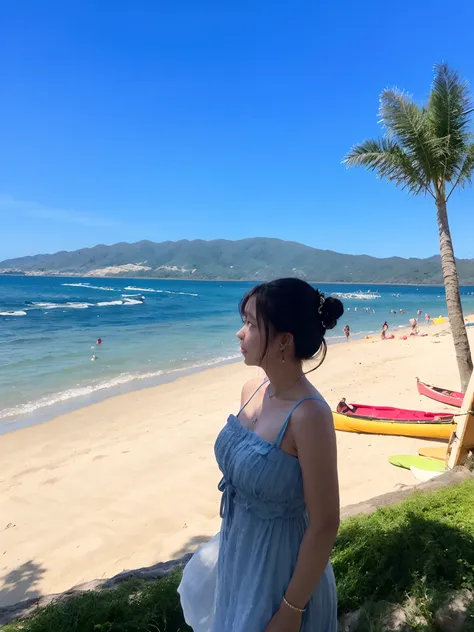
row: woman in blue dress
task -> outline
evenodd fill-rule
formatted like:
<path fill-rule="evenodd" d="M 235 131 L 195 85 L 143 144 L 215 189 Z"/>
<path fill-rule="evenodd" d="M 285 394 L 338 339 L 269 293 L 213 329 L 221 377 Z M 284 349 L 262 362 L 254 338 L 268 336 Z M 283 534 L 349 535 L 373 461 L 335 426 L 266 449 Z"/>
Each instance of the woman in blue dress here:
<path fill-rule="evenodd" d="M 303 371 L 303 362 L 314 358 L 321 363 L 326 354 L 325 332 L 335 326 L 343 311 L 342 303 L 337 299 L 325 296 L 301 279 L 289 278 L 262 284 L 252 289 L 243 299 L 240 308 L 244 327 L 237 333 L 246 365 L 262 367 L 268 378 L 248 381 L 242 389 L 241 408 L 237 415 L 230 415 L 215 444 L 215 455 L 223 477 L 220 483 L 222 523 L 214 587 L 212 614 L 203 628 L 212 632 L 337 632 L 337 598 L 334 578 L 329 558 L 339 525 L 339 503 L 335 431 L 331 412 L 323 397 L 307 379 Z"/>

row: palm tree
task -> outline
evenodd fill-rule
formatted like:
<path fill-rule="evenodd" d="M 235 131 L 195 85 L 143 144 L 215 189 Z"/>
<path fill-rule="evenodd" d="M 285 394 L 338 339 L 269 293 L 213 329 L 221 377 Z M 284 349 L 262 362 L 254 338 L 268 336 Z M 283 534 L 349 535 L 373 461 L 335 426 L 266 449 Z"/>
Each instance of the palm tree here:
<path fill-rule="evenodd" d="M 466 390 L 473 367 L 469 343 L 463 316 L 454 251 L 448 222 L 447 203 L 454 190 L 471 184 L 474 167 L 474 146 L 469 117 L 474 110 L 467 83 L 445 64 L 437 64 L 434 68 L 434 77 L 431 91 L 427 105 L 420 107 L 405 93 L 397 89 L 384 90 L 381 95 L 379 115 L 385 131 L 384 137 L 374 140 L 367 140 L 351 148 L 343 160 L 347 167 L 361 166 L 376 172 L 377 176 L 402 188 L 415 195 L 430 195 L 436 204 L 442 269 L 448 310 L 460 377 L 462 391 Z"/>

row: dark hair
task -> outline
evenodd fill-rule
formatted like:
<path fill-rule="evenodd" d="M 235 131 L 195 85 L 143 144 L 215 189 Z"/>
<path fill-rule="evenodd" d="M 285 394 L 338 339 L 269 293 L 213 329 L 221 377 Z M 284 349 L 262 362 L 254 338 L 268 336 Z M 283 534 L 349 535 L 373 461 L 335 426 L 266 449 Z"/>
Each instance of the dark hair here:
<path fill-rule="evenodd" d="M 261 284 L 251 289 L 243 298 L 239 308 L 241 316 L 245 316 L 245 310 L 249 300 L 255 298 L 257 322 L 264 328 L 266 338 L 264 356 L 267 350 L 271 332 L 293 334 L 295 357 L 301 361 L 313 358 L 318 352 L 322 350 L 322 357 L 317 367 L 321 364 L 325 357 L 327 348 L 324 336 L 327 330 L 335 327 L 344 310 L 342 302 L 336 298 L 330 297 L 325 298 L 323 293 L 306 282 L 297 278 L 284 278 Z"/>

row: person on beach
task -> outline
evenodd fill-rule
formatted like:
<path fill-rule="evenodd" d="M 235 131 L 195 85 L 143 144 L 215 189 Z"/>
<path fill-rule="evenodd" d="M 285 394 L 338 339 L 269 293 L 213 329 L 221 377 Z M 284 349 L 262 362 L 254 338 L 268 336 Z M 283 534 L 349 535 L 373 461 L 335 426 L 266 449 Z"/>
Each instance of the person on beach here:
<path fill-rule="evenodd" d="M 337 597 L 334 575 L 328 559 L 339 527 L 339 498 L 335 433 L 331 410 L 319 392 L 306 377 L 302 364 L 309 359 L 319 367 L 328 352 L 324 333 L 334 327 L 344 311 L 341 301 L 328 297 L 300 279 L 290 278 L 262 284 L 254 288 L 243 298 L 240 309 L 244 325 L 237 334 L 246 365 L 263 369 L 268 377 L 249 380 L 242 388 L 240 412 L 230 415 L 215 444 L 215 455 L 223 477 L 218 487 L 222 494 L 220 514 L 222 518 L 211 617 L 202 625 L 202 616 L 193 627 L 190 615 L 194 606 L 202 611 L 204 585 L 210 585 L 202 579 L 209 570 L 208 556 L 195 571 L 194 604 L 190 603 L 185 594 L 186 568 L 184 572 L 180 592 L 185 618 L 195 631 L 205 632 L 337 632 Z"/>
<path fill-rule="evenodd" d="M 344 328 L 344 332 L 346 337 L 346 341 L 349 342 L 350 334 L 350 329 L 349 325 L 346 325 Z"/>
<path fill-rule="evenodd" d="M 382 327 L 381 339 L 384 340 L 386 339 L 386 333 L 389 327 L 387 321 L 385 321 Z"/>
<path fill-rule="evenodd" d="M 431 325 L 431 318 L 429 314 L 427 313 L 425 313 L 425 321 L 427 325 Z"/>
<path fill-rule="evenodd" d="M 412 328 L 411 335 L 416 335 L 419 333 L 418 326 L 418 318 L 413 318 L 409 320 Z"/>

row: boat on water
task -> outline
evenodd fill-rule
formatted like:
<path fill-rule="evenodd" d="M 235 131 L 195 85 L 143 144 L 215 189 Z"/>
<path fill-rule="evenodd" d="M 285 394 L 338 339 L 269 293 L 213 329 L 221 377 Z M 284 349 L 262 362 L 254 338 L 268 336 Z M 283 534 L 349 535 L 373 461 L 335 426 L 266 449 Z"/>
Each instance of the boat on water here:
<path fill-rule="evenodd" d="M 460 408 L 462 405 L 464 397 L 464 393 L 438 387 L 425 383 L 417 378 L 417 387 L 419 394 L 427 397 L 436 401 Z"/>
<path fill-rule="evenodd" d="M 446 413 L 437 413 L 383 406 L 362 405 L 353 403 L 349 404 L 343 398 L 337 406 L 337 411 L 333 413 L 334 425 L 336 430 L 347 432 L 390 435 L 442 439 L 449 439 L 456 426 L 453 415 Z"/>

